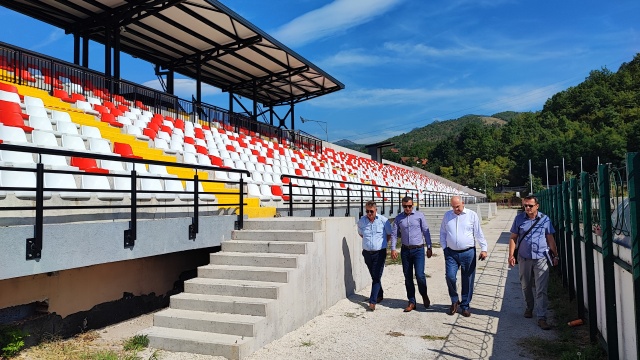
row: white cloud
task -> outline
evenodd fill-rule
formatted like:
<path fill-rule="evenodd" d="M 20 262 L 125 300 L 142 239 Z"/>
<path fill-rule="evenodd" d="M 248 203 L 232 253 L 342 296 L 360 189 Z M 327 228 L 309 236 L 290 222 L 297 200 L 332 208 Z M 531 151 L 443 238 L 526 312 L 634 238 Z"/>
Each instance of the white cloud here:
<path fill-rule="evenodd" d="M 174 79 L 174 91 L 175 95 L 181 98 L 186 99 L 191 99 L 192 94 L 194 97 L 196 93 L 196 81 L 192 79 L 178 78 L 180 79 Z M 206 96 L 215 95 L 221 93 L 221 90 L 209 85 L 203 84 L 202 87 L 202 96 Z M 158 90 L 163 91 L 158 79 L 155 79 L 142 83 L 142 85 Z"/>
<path fill-rule="evenodd" d="M 281 42 L 290 46 L 300 46 L 313 41 L 330 36 L 361 24 L 365 23 L 386 12 L 404 0 L 369 0 L 365 2 L 361 0 L 336 0 L 326 5 L 304 14 L 294 19 L 273 32 L 272 35 Z"/>
<path fill-rule="evenodd" d="M 450 89 L 417 89 L 385 88 L 379 88 L 377 89 L 362 89 L 351 91 L 344 91 L 314 100 L 310 105 L 321 107 L 346 109 L 363 107 L 400 105 L 413 104 L 424 104 L 425 101 L 431 101 L 435 99 L 457 98 L 465 96 L 472 96 L 481 94 L 489 90 L 482 88 Z"/>
<path fill-rule="evenodd" d="M 54 29 L 46 38 L 39 43 L 36 44 L 31 47 L 32 50 L 36 50 L 38 49 L 43 48 L 53 43 L 54 43 L 65 36 L 64 30 L 60 29 Z"/>
<path fill-rule="evenodd" d="M 352 66 L 375 66 L 393 61 L 393 59 L 387 57 L 367 54 L 361 49 L 355 49 L 353 50 L 341 51 L 330 57 L 323 60 L 318 63 L 320 67 L 329 67 Z"/>

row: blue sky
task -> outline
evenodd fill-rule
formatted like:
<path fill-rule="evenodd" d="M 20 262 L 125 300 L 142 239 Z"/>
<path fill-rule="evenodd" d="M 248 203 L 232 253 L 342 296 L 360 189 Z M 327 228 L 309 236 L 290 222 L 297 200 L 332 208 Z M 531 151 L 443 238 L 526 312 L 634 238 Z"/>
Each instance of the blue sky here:
<path fill-rule="evenodd" d="M 345 90 L 298 104 L 295 115 L 326 122 L 330 142 L 346 138 L 358 143 L 373 143 L 426 125 L 435 120 L 446 120 L 472 113 L 487 115 L 502 111 L 538 111 L 551 95 L 583 81 L 590 71 L 605 67 L 613 71 L 640 51 L 640 0 L 593 1 L 589 0 L 536 1 L 514 0 L 269 0 L 221 1 L 227 6 L 345 84 Z M 20 31 L 0 31 L 0 41 L 72 61 L 73 38 L 60 30 L 0 7 L 0 13 L 6 29 L 20 29 Z M 124 56 L 122 78 L 153 86 L 156 82 L 152 65 Z M 228 107 L 228 95 L 212 87 L 203 90 L 204 101 L 224 108 Z M 297 120 L 296 127 L 324 139 L 326 135 L 321 125 L 313 122 L 301 124 Z M 192 80 L 177 80 L 178 95 L 187 99 L 195 92 Z M 101 70 L 104 55 L 100 46 L 92 44 L 90 66 Z"/>

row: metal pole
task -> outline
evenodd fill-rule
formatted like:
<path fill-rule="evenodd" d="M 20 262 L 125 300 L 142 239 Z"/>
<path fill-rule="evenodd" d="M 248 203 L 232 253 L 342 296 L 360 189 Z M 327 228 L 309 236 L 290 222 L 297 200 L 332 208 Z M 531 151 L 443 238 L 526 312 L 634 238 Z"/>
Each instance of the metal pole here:
<path fill-rule="evenodd" d="M 562 160 L 563 174 L 563 182 L 566 181 L 566 176 L 565 161 L 564 156 Z"/>
<path fill-rule="evenodd" d="M 533 194 L 533 182 L 531 166 L 531 159 L 529 159 L 529 168 L 530 186 L 530 194 Z M 486 183 L 485 181 L 485 185 L 486 187 Z"/>
<path fill-rule="evenodd" d="M 549 183 L 548 166 L 548 161 L 549 160 L 545 159 L 545 163 L 546 177 L 546 188 L 549 189 Z"/>

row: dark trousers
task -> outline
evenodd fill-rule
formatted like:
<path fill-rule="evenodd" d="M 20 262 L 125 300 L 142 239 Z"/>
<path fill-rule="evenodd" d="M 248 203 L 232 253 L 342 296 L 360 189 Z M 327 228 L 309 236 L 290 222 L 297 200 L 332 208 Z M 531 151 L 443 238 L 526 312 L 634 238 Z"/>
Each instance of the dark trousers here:
<path fill-rule="evenodd" d="M 405 281 L 405 285 L 408 299 L 411 303 L 416 304 L 415 291 L 415 287 L 413 279 L 414 271 L 415 269 L 415 276 L 419 292 L 423 298 L 427 295 L 427 288 L 425 272 L 424 270 L 425 266 L 425 247 L 410 249 L 403 247 L 401 253 L 401 257 Z"/>
<path fill-rule="evenodd" d="M 372 280 L 372 284 L 370 297 L 369 302 L 371 304 L 376 304 L 378 298 L 382 298 L 384 293 L 381 284 L 381 278 L 383 273 L 385 261 L 387 253 L 387 248 L 376 251 L 369 251 L 363 250 L 362 253 L 365 262 L 369 270 Z"/>

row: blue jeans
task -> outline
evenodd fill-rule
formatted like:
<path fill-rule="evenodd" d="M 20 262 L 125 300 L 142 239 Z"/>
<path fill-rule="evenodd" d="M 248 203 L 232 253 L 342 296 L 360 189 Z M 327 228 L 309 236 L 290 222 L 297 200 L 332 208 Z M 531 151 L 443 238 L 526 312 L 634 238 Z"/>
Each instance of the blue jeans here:
<path fill-rule="evenodd" d="M 372 280 L 372 284 L 369 302 L 371 304 L 376 304 L 378 298 L 382 298 L 384 293 L 381 284 L 381 277 L 383 273 L 387 252 L 386 248 L 375 252 L 371 252 L 364 250 L 362 252 L 363 257 L 366 264 L 369 270 Z"/>
<path fill-rule="evenodd" d="M 415 291 L 415 287 L 413 279 L 415 269 L 415 276 L 418 286 L 419 293 L 424 297 L 427 296 L 427 289 L 426 278 L 424 270 L 425 260 L 425 248 L 409 249 L 403 246 L 401 253 L 401 257 L 405 281 L 405 285 L 408 299 L 411 303 L 416 304 Z"/>
<path fill-rule="evenodd" d="M 452 303 L 460 301 L 460 308 L 463 310 L 468 309 L 472 298 L 476 264 L 476 252 L 475 247 L 462 252 L 457 252 L 448 248 L 444 248 L 445 264 L 445 276 L 449 294 Z M 461 271 L 461 288 L 462 286 L 461 298 L 458 297 L 456 277 L 459 268 Z"/>

